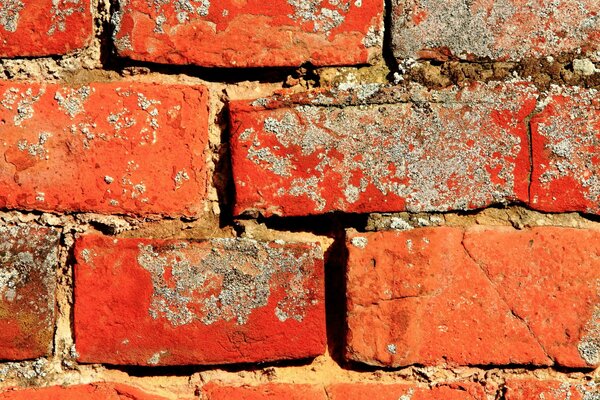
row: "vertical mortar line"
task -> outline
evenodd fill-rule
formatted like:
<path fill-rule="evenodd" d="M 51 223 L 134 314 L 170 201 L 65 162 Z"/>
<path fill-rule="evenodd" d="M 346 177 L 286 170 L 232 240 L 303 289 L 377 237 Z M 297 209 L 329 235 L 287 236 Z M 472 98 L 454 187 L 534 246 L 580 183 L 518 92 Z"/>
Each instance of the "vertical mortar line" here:
<path fill-rule="evenodd" d="M 384 18 L 383 31 L 382 56 L 385 63 L 390 71 L 390 75 L 387 80 L 393 79 L 393 75 L 398 69 L 398 63 L 393 53 L 392 46 L 392 14 L 393 7 L 392 0 L 384 0 Z"/>
<path fill-rule="evenodd" d="M 536 99 L 536 103 L 534 108 L 529 115 L 525 116 L 524 122 L 526 126 L 526 129 L 528 141 L 529 168 L 528 186 L 527 193 L 528 201 L 527 208 L 531 210 L 532 198 L 532 188 L 534 165 L 533 142 L 533 138 L 531 122 L 532 119 L 541 112 L 541 108 L 543 101 L 543 93 L 540 93 L 539 97 Z"/>

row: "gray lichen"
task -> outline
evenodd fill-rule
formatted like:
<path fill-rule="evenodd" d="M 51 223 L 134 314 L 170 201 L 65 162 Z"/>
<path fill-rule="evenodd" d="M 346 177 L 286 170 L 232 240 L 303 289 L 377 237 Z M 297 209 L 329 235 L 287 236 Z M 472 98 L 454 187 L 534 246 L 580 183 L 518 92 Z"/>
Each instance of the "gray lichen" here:
<path fill-rule="evenodd" d="M 11 32 L 16 32 L 18 26 L 18 22 L 20 13 L 24 8 L 25 6 L 23 2 L 19 0 L 0 0 L 0 24 L 6 31 Z"/>

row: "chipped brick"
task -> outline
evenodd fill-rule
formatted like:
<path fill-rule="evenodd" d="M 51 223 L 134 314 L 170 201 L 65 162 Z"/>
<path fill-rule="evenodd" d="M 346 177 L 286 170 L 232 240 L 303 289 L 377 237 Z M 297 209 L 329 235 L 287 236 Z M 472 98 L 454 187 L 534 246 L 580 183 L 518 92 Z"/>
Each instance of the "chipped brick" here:
<path fill-rule="evenodd" d="M 172 240 L 116 239 L 100 236 L 84 236 L 76 243 L 75 294 L 75 339 L 80 362 L 149 365 L 173 365 L 251 362 L 312 357 L 323 353 L 325 344 L 323 256 L 320 246 L 310 243 L 259 242 L 248 239 L 216 239 L 194 242 Z"/>
<path fill-rule="evenodd" d="M 416 58 L 444 60 L 455 58 L 472 60 L 477 59 L 507 60 L 516 61 L 528 57 L 538 58 L 572 52 L 591 57 L 595 60 L 600 60 L 600 4 L 597 0 L 535 1 L 495 0 L 491 1 L 477 0 L 473 1 L 457 0 L 438 1 L 434 0 L 403 0 L 394 2 L 392 13 L 392 44 L 395 57 L 399 59 Z"/>
<path fill-rule="evenodd" d="M 93 36 L 93 30 L 90 0 L 51 0 L 40 1 L 18 0 L 0 0 L 0 57 L 19 57 L 61 55 L 81 48 L 90 42 Z"/>
<path fill-rule="evenodd" d="M 527 200 L 530 168 L 526 119 L 536 104 L 536 90 L 527 84 L 506 84 L 494 83 L 430 92 L 415 84 L 409 89 L 371 85 L 256 100 L 252 102 L 236 101 L 230 105 L 232 161 L 236 195 L 235 214 L 254 210 L 268 216 L 273 214 L 286 216 L 316 214 L 334 211 L 356 212 L 425 211 L 467 210 L 485 207 L 492 204 Z"/>
<path fill-rule="evenodd" d="M 524 380 L 511 379 L 506 382 L 506 391 L 505 400 L 529 400 L 533 399 L 556 400 L 594 400 L 599 398 L 600 394 L 600 387 L 594 382 L 587 382 L 573 383 L 548 380 L 532 380 L 522 379 Z"/>
<path fill-rule="evenodd" d="M 233 399 L 240 400 L 278 400 L 282 399 L 293 400 L 328 400 L 323 389 L 315 385 L 295 384 L 278 384 L 272 383 L 256 386 L 229 386 L 221 384 L 209 383 L 203 387 L 203 399 L 210 400 L 229 400 Z"/>
<path fill-rule="evenodd" d="M 32 359 L 50 354 L 53 341 L 55 314 L 55 290 L 56 286 L 55 273 L 58 263 L 58 233 L 52 229 L 21 226 L 0 226 L 0 360 L 17 360 Z"/>
<path fill-rule="evenodd" d="M 348 358 L 374 365 L 397 367 L 412 364 L 488 365 L 525 364 L 592 368 L 598 365 L 600 332 L 598 325 L 600 266 L 595 255 L 599 253 L 600 233 L 595 231 L 548 227 L 517 231 L 511 228 L 471 228 L 465 231 L 459 228 L 439 227 L 397 232 L 358 233 L 348 232 Z"/>
<path fill-rule="evenodd" d="M 0 393 L 0 400 L 47 400 L 51 399 L 70 400 L 163 400 L 166 398 L 148 394 L 136 388 L 121 384 L 103 383 L 91 383 L 93 384 L 69 386 L 54 386 L 42 388 L 14 388 Z"/>
<path fill-rule="evenodd" d="M 354 383 L 347 383 L 343 384 L 335 384 L 327 387 L 328 400 L 361 400 L 365 399 L 378 400 L 436 400 L 440 399 L 449 400 L 483 400 L 487 398 L 482 387 L 475 383 L 457 383 L 445 385 L 438 385 L 431 388 L 427 387 L 420 387 L 415 385 L 395 384 L 376 384 Z"/>
<path fill-rule="evenodd" d="M 71 87 L 48 84 L 30 84 L 2 82 L 0 86 L 0 114 L 2 138 L 0 144 L 0 208 L 67 212 L 76 211 L 122 214 L 196 215 L 202 211 L 206 192 L 206 175 L 204 154 L 208 133 L 207 95 L 203 87 L 116 82 L 112 83 L 96 83 L 85 86 Z"/>
<path fill-rule="evenodd" d="M 370 55 L 381 51 L 383 26 L 383 0 L 271 0 L 266 6 L 263 0 L 186 0 L 182 1 L 166 0 L 119 0 L 120 10 L 113 18 L 115 29 L 114 41 L 119 55 L 138 60 L 174 64 L 194 64 L 204 66 L 235 67 L 284 66 L 299 66 L 306 62 L 319 65 L 361 64 L 369 61 Z"/>
<path fill-rule="evenodd" d="M 531 190 L 531 206 L 542 211 L 555 212 L 577 211 L 600 214 L 600 147 L 598 143 L 600 139 L 600 104 L 597 91 L 577 88 L 565 88 L 553 87 L 545 100 L 546 104 L 540 113 L 534 116 L 531 121 L 532 131 L 533 166 Z"/>

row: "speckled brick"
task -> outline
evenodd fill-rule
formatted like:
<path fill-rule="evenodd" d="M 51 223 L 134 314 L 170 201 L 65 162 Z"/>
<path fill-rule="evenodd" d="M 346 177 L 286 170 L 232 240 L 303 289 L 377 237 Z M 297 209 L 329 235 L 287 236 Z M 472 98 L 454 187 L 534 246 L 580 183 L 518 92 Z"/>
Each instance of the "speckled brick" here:
<path fill-rule="evenodd" d="M 330 400 L 326 396 L 323 388 L 316 385 L 298 384 L 271 383 L 257 386 L 230 386 L 222 384 L 209 383 L 202 388 L 202 399 L 211 400 L 279 400 L 283 399 L 290 400 Z"/>
<path fill-rule="evenodd" d="M 535 1 L 501 0 L 477 0 L 473 1 L 457 0 L 399 0 L 394 2 L 392 13 L 392 44 L 395 57 L 399 59 L 430 59 L 445 60 L 455 58 L 466 59 L 519 60 L 529 56 L 537 58 L 565 53 L 576 53 L 600 61 L 600 3 L 596 0 L 566 0 L 562 1 L 540 0 Z"/>
<path fill-rule="evenodd" d="M 533 168 L 531 190 L 531 206 L 537 209 L 550 212 L 577 211 L 596 214 L 600 214 L 600 147 L 598 143 L 600 139 L 600 102 L 597 90 L 588 90 L 574 87 L 570 88 L 553 87 L 549 93 L 542 111 L 531 119 L 532 132 Z"/>
<path fill-rule="evenodd" d="M 528 84 L 497 84 L 475 84 L 468 88 L 431 91 L 413 84 L 409 89 L 372 84 L 327 92 L 319 91 L 287 96 L 283 95 L 251 102 L 239 101 L 230 104 L 232 162 L 236 196 L 235 214 L 256 210 L 264 215 L 294 216 L 339 211 L 361 213 L 371 212 L 468 210 L 486 207 L 492 204 L 527 201 L 530 166 L 526 119 L 536 105 L 536 90 Z"/>
<path fill-rule="evenodd" d="M 93 27 L 90 0 L 0 0 L 0 57 L 18 57 L 60 55 L 82 48 L 93 39 Z"/>
<path fill-rule="evenodd" d="M 600 263 L 595 255 L 600 254 L 600 232 L 567 228 L 543 227 L 518 231 L 511 228 L 471 228 L 465 231 L 461 228 L 439 227 L 397 232 L 360 233 L 348 232 L 348 359 L 375 365 L 398 367 L 411 364 L 490 365 L 525 364 L 591 368 L 600 365 L 600 292 Z"/>
<path fill-rule="evenodd" d="M 124 214 L 196 215 L 203 210 L 206 191 L 205 151 L 208 134 L 207 94 L 203 87 L 118 82 L 93 84 L 75 87 L 46 84 L 0 82 L 0 208 L 68 212 L 90 212 Z"/>
<path fill-rule="evenodd" d="M 194 64 L 204 66 L 235 67 L 298 66 L 306 62 L 319 65 L 361 64 L 369 61 L 371 55 L 381 52 L 383 24 L 383 0 L 271 0 L 267 2 L 263 0 L 195 0 L 175 1 L 119 0 L 120 10 L 113 18 L 115 29 L 114 41 L 119 55 L 139 60 L 173 64 Z"/>
<path fill-rule="evenodd" d="M 506 389 L 505 400 L 531 400 L 535 399 L 552 400 L 597 400 L 600 396 L 600 387 L 592 381 L 586 382 L 582 381 L 578 383 L 574 382 L 564 382 L 549 380 L 541 380 L 525 379 L 521 380 L 515 379 L 510 379 L 505 383 Z"/>
<path fill-rule="evenodd" d="M 50 354 L 53 341 L 55 314 L 55 291 L 56 285 L 55 272 L 58 266 L 58 234 L 54 229 L 29 227 L 24 226 L 0 226 L 0 360 L 15 360 L 32 359 Z"/>
<path fill-rule="evenodd" d="M 443 384 L 431 387 L 426 387 L 413 385 L 399 384 L 348 383 L 344 384 L 335 384 L 327 387 L 328 400 L 362 400 L 366 399 L 375 400 L 437 400 L 441 399 L 448 400 L 483 400 L 487 399 L 482 386 L 475 383 L 461 383 Z"/>
<path fill-rule="evenodd" d="M 0 393 L 0 400 L 166 400 L 166 398 L 145 393 L 141 390 L 136 388 L 121 384 L 105 383 L 104 382 L 84 385 L 64 386 L 53 386 L 42 388 L 11 388 Z"/>
<path fill-rule="evenodd" d="M 94 363 L 153 365 L 215 364 L 305 358 L 323 354 L 325 346 L 324 286 L 322 250 L 318 244 L 304 243 L 259 242 L 248 239 L 215 239 L 194 242 L 173 240 L 121 239 L 99 236 L 84 236 L 76 243 L 75 292 L 74 318 L 76 348 L 81 362 Z"/>

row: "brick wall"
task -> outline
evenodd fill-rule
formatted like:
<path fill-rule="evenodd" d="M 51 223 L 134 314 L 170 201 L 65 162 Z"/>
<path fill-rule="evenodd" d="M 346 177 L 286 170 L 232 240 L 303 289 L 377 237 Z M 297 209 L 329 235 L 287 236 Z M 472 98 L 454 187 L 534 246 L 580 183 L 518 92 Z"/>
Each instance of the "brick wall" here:
<path fill-rule="evenodd" d="M 600 46 L 600 3 L 595 0 L 447 0 L 0 0 L 0 399 L 277 399 L 336 400 L 357 399 L 600 400 Z"/>

